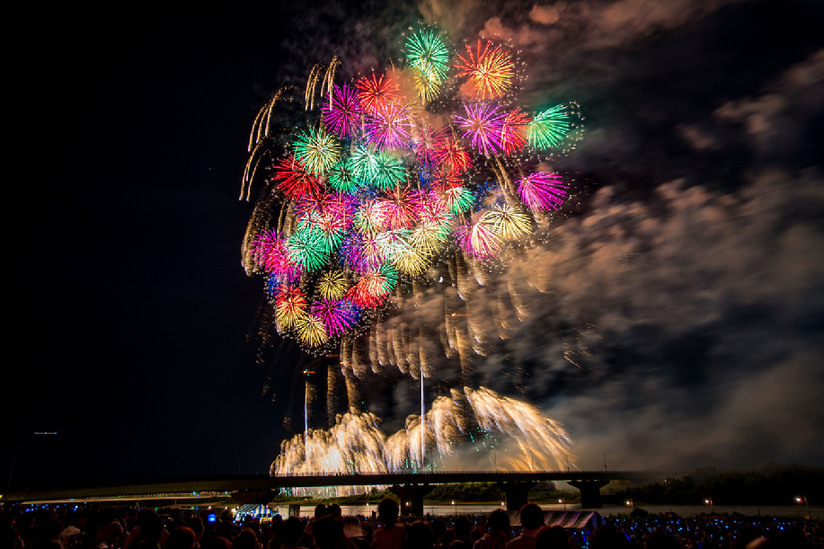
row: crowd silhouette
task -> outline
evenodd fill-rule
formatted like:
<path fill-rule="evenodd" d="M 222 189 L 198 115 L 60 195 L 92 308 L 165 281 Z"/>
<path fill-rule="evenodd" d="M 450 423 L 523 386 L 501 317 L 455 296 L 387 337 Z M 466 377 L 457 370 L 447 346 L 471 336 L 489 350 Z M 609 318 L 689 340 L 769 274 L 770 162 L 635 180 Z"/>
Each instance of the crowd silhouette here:
<path fill-rule="evenodd" d="M 516 524 L 511 524 L 509 513 L 499 509 L 486 516 L 464 515 L 402 519 L 397 499 L 386 498 L 380 502 L 375 517 L 344 516 L 339 505 L 317 505 L 311 518 L 273 516 L 271 520 L 262 521 L 250 515 L 238 520 L 232 512 L 224 510 L 218 515 L 206 510 L 161 509 L 157 511 L 137 508 L 96 506 L 44 506 L 40 507 L 8 506 L 0 510 L 0 549 L 581 549 L 770 549 L 783 548 L 804 549 L 824 546 L 824 525 L 821 521 L 785 518 L 713 514 L 684 518 L 674 514 L 656 515 L 636 513 L 608 518 L 607 523 L 590 530 L 574 530 L 544 525 L 544 513 L 537 504 L 529 503 L 522 507 Z"/>

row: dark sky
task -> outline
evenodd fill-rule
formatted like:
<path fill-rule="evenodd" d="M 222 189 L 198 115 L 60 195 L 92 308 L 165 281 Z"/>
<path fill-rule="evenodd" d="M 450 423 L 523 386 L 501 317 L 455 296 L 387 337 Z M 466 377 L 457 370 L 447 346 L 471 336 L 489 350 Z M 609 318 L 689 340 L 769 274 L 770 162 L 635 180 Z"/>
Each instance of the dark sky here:
<path fill-rule="evenodd" d="M 824 86 L 824 44 L 820 38 L 821 3 L 622 0 L 546 3 L 461 1 L 456 3 L 309 2 L 280 8 L 275 2 L 242 3 L 223 11 L 116 7 L 107 12 L 66 6 L 20 17 L 23 32 L 10 62 L 10 133 L 6 241 L 11 243 L 10 332 L 3 387 L 5 412 L 0 459 L 3 484 L 14 459 L 12 486 L 44 486 L 131 479 L 237 473 L 266 472 L 282 437 L 282 404 L 260 395 L 267 373 L 254 364 L 255 347 L 246 341 L 260 298 L 260 282 L 244 276 L 239 250 L 251 206 L 237 200 L 250 125 L 262 102 L 285 80 L 303 81 L 311 65 L 339 54 L 352 74 L 392 54 L 398 32 L 419 18 L 439 23 L 457 39 L 496 35 L 513 41 L 531 68 L 524 98 L 578 99 L 587 115 L 587 138 L 560 166 L 577 176 L 581 211 L 560 226 L 555 248 L 534 253 L 556 289 L 518 333 L 512 350 L 533 380 L 520 394 L 562 421 L 578 444 L 582 468 L 599 467 L 603 452 L 625 467 L 643 467 L 633 456 L 650 456 L 649 467 L 707 465 L 753 466 L 768 460 L 820 465 L 824 455 L 820 439 L 824 310 L 824 192 L 820 167 Z M 546 339 L 546 324 L 573 326 L 579 354 L 588 356 L 585 375 L 563 358 L 565 341 Z M 478 368 L 494 380 L 503 367 L 492 357 Z M 514 264 L 509 274 L 529 280 L 524 265 Z M 514 384 L 498 380 L 499 391 Z"/>

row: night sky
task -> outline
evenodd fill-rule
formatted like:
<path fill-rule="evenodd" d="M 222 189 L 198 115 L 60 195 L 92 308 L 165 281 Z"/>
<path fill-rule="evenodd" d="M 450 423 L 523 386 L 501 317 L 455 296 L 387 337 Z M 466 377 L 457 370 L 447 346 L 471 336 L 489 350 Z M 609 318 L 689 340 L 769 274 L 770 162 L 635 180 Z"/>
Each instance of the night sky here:
<path fill-rule="evenodd" d="M 281 426 L 289 395 L 262 394 L 270 372 L 255 364 L 255 345 L 247 341 L 262 294 L 260 280 L 246 277 L 240 263 L 240 245 L 252 205 L 238 200 L 250 125 L 263 102 L 284 82 L 303 82 L 312 65 L 340 55 L 346 77 L 399 56 L 399 32 L 419 21 L 438 23 L 456 40 L 480 37 L 511 39 L 529 66 L 524 102 L 577 99 L 586 115 L 587 134 L 580 147 L 556 166 L 574 178 L 574 198 L 550 245 L 507 269 L 513 280 L 529 281 L 537 270 L 547 288 L 515 335 L 509 356 L 520 365 L 515 374 L 494 355 L 477 366 L 482 383 L 533 402 L 568 428 L 582 469 L 625 468 L 753 467 L 770 461 L 811 465 L 824 463 L 820 426 L 824 424 L 824 216 L 821 145 L 824 140 L 824 43 L 820 35 L 821 2 L 634 0 L 541 3 L 460 1 L 374 2 L 239 3 L 224 11 L 114 7 L 104 12 L 63 5 L 19 18 L 23 32 L 10 61 L 7 146 L 7 216 L 10 345 L 4 369 L 0 470 L 4 486 L 14 460 L 12 487 L 69 485 L 123 480 L 266 472 L 286 432 Z"/>

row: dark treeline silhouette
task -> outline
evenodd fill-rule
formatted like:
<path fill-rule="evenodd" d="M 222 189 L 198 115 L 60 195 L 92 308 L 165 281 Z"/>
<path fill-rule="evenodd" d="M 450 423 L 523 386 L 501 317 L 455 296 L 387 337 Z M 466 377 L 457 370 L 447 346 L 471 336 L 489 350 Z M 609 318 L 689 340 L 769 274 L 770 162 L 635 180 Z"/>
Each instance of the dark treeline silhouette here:
<path fill-rule="evenodd" d="M 775 465 L 768 465 L 761 469 L 748 471 L 729 471 L 710 468 L 698 469 L 683 477 L 672 478 L 638 487 L 630 487 L 616 491 L 612 499 L 616 502 L 632 499 L 637 502 L 681 504 L 700 504 L 711 497 L 715 505 L 791 505 L 798 497 L 805 498 L 810 505 L 824 500 L 824 468 L 816 467 L 783 467 Z"/>

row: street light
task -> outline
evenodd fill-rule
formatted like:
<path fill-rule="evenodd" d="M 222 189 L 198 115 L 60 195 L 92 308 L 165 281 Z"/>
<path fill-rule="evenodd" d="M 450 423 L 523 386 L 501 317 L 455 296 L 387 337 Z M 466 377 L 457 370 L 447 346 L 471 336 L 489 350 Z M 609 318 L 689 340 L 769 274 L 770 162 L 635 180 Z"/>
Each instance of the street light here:
<path fill-rule="evenodd" d="M 451 503 L 453 507 L 453 513 L 456 517 L 457 515 L 457 508 L 455 506 L 455 502 L 453 499 Z"/>
<path fill-rule="evenodd" d="M 566 509 L 565 500 L 561 499 L 560 499 L 557 501 L 563 505 L 563 510 L 566 511 Z"/>
<path fill-rule="evenodd" d="M 712 497 L 708 497 L 710 498 L 706 498 L 704 501 L 705 504 L 710 505 L 710 513 L 713 514 L 714 512 L 714 505 Z"/>
<path fill-rule="evenodd" d="M 805 514 L 805 518 L 811 518 L 809 511 L 809 507 L 807 499 L 805 494 L 800 495 L 802 496 L 796 496 L 794 501 L 798 504 L 804 503 L 806 512 Z"/>
<path fill-rule="evenodd" d="M 634 499 L 631 498 L 631 499 L 626 500 L 625 504 L 631 508 L 631 510 L 634 510 Z"/>

